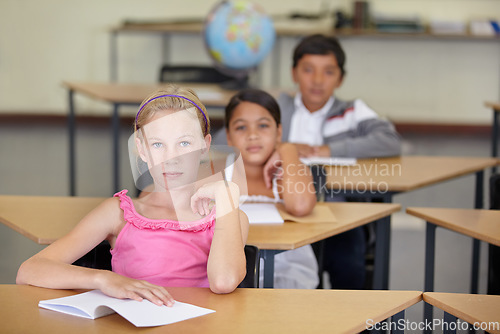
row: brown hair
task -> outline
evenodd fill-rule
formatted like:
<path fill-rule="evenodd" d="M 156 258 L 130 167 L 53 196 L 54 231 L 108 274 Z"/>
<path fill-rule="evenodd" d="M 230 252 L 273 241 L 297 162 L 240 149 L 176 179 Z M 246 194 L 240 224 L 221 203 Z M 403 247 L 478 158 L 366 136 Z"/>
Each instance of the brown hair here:
<path fill-rule="evenodd" d="M 141 104 L 134 125 L 136 131 L 147 123 L 147 121 L 159 111 L 163 111 L 167 110 L 174 111 L 178 111 L 193 108 L 195 108 L 197 113 L 198 119 L 203 132 L 203 137 L 210 133 L 210 122 L 205 107 L 201 102 L 195 91 L 189 88 L 177 86 L 172 84 L 168 84 L 157 90 L 148 96 Z"/>

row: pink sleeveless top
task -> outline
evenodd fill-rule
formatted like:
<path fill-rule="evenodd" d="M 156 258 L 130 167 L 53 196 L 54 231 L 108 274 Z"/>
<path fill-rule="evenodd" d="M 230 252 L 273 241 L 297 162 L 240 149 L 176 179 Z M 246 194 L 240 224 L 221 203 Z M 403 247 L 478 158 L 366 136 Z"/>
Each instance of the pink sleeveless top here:
<path fill-rule="evenodd" d="M 168 287 L 209 287 L 207 272 L 207 263 L 215 225 L 215 208 L 205 217 L 195 222 L 180 222 L 172 220 L 156 220 L 147 218 L 137 213 L 131 198 L 127 196 L 127 190 L 122 190 L 113 196 L 120 198 L 120 207 L 123 211 L 126 223 L 118 236 L 114 247 L 111 251 L 112 257 L 112 270 L 117 273 L 130 278 L 145 280 L 153 284 Z"/>

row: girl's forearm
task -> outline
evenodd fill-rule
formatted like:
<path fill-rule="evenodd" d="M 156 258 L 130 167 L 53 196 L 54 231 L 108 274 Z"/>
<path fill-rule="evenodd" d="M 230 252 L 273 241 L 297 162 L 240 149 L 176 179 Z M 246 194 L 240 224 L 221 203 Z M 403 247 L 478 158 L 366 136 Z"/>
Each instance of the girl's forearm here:
<path fill-rule="evenodd" d="M 27 284 L 42 287 L 58 289 L 98 289 L 99 275 L 101 275 L 101 270 L 92 269 L 54 261 L 49 259 L 37 257 L 36 256 L 24 262 L 19 269 L 16 280 L 16 284 Z"/>
<path fill-rule="evenodd" d="M 282 181 L 282 195 L 286 210 L 295 216 L 303 216 L 309 214 L 316 204 L 316 194 L 310 168 L 301 163 L 297 149 L 293 144 L 286 143 L 279 146 L 279 152 L 282 159 L 283 174 Z"/>
<path fill-rule="evenodd" d="M 233 291 L 244 278 L 246 271 L 246 263 L 245 259 L 243 234 L 240 222 L 240 215 L 238 207 L 239 193 L 237 187 L 233 184 L 229 183 L 229 187 L 220 188 L 216 193 L 216 224 L 207 267 L 207 271 L 211 290 L 216 293 L 228 293 Z"/>

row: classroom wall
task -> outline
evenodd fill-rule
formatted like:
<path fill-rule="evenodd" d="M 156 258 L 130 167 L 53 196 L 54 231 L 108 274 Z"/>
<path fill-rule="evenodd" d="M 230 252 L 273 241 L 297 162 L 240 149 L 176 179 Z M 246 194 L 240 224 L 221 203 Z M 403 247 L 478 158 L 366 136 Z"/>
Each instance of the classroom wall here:
<path fill-rule="evenodd" d="M 127 18 L 136 19 L 161 19 L 185 17 L 204 17 L 218 0 L 105 0 L 70 1 L 66 0 L 1 0 L 0 5 L 0 113 L 65 114 L 67 109 L 67 93 L 61 84 L 63 80 L 94 81 L 109 81 L 109 30 Z M 378 112 L 394 121 L 472 124 L 490 124 L 492 112 L 483 106 L 484 100 L 500 100 L 500 40 L 426 39 L 397 37 L 393 38 L 341 38 L 347 54 L 347 75 L 338 95 L 343 98 L 361 97 Z M 500 20 L 500 1 L 492 0 L 371 0 L 370 5 L 374 12 L 397 15 L 418 15 L 426 22 L 432 19 L 468 21 L 472 19 L 491 17 Z M 162 38 L 159 34 L 121 34 L 118 39 L 119 69 L 119 81 L 151 83 L 156 80 L 158 68 L 167 54 L 162 48 Z M 352 0 L 276 0 L 270 1 L 256 0 L 271 14 L 283 14 L 293 11 L 317 12 L 322 8 L 352 10 Z M 168 58 L 172 63 L 189 62 L 210 64 L 201 36 L 188 34 L 172 37 Z M 283 88 L 294 88 L 290 75 L 290 55 L 298 38 L 288 37 L 280 41 L 281 58 L 278 82 Z M 92 114 L 110 110 L 108 105 L 78 96 L 77 103 L 79 113 Z M 274 81 L 270 56 L 264 62 L 254 80 L 267 87 Z"/>

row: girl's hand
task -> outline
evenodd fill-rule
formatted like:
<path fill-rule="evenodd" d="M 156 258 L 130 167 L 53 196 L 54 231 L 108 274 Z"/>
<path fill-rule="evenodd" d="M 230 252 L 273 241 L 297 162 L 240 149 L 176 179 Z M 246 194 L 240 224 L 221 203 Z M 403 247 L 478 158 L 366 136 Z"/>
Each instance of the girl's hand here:
<path fill-rule="evenodd" d="M 324 145 L 320 146 L 314 146 L 313 149 L 313 156 L 325 157 L 329 157 L 331 156 L 330 151 L 330 149 L 328 145 Z"/>
<path fill-rule="evenodd" d="M 297 149 L 298 152 L 300 157 L 308 157 L 315 156 L 317 153 L 315 147 L 307 145 L 308 144 L 294 144 Z"/>
<path fill-rule="evenodd" d="M 215 182 L 207 183 L 200 187 L 191 198 L 191 208 L 194 212 L 206 217 L 210 212 L 210 205 L 211 201 L 216 201 L 219 199 L 223 200 L 231 205 L 219 205 L 217 209 L 217 215 L 222 214 L 228 210 L 230 211 L 238 207 L 239 201 L 239 189 L 234 182 L 217 181 Z"/>
<path fill-rule="evenodd" d="M 264 179 L 266 187 L 270 189 L 272 186 L 272 180 L 274 176 L 280 177 L 282 173 L 278 174 L 281 170 L 282 165 L 282 161 L 281 156 L 277 148 L 274 152 L 269 158 L 263 167 Z"/>
<path fill-rule="evenodd" d="M 122 299 L 128 298 L 138 301 L 146 299 L 157 305 L 162 306 L 160 305 L 172 306 L 176 302 L 164 287 L 155 285 L 143 280 L 138 280 L 130 278 L 108 271 L 103 271 L 100 276 L 98 285 L 103 293 L 109 296 Z"/>
<path fill-rule="evenodd" d="M 194 213 L 198 213 L 202 216 L 207 216 L 210 212 L 210 204 L 212 200 L 215 200 L 215 189 L 216 185 L 219 181 L 213 182 L 205 184 L 199 188 L 191 198 L 191 208 Z"/>

